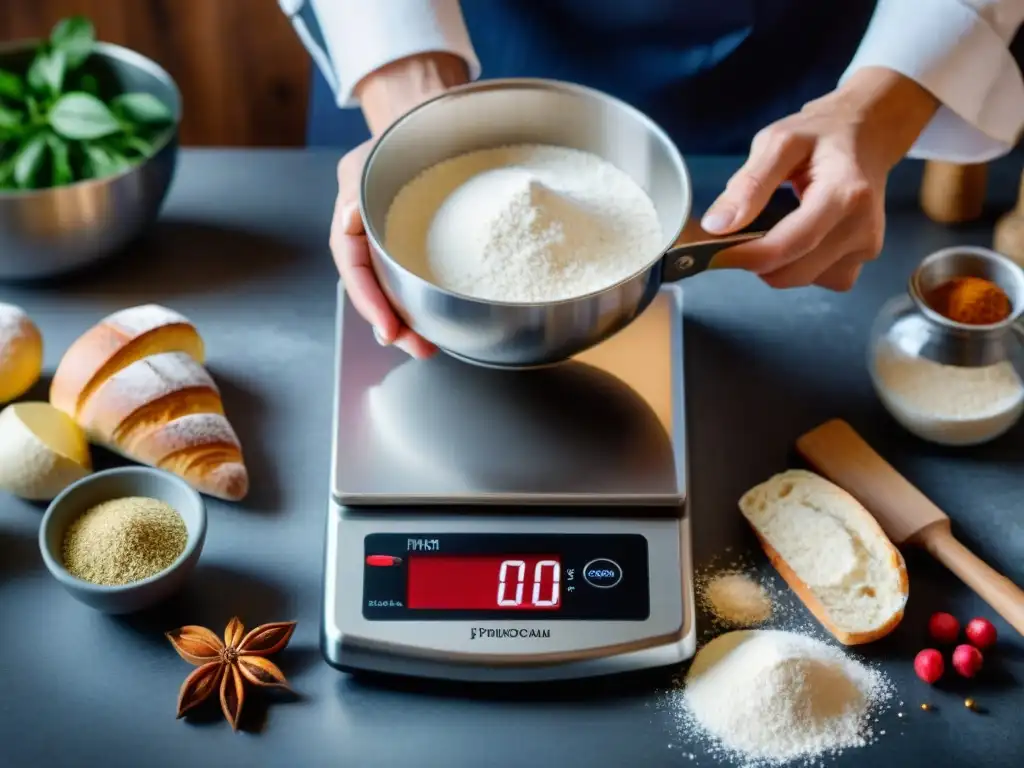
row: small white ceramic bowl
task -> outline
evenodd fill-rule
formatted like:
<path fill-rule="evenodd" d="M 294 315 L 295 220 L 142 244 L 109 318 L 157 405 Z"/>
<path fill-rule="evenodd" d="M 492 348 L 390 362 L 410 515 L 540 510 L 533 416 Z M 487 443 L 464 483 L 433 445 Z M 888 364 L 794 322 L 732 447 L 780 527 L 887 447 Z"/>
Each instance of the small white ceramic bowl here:
<path fill-rule="evenodd" d="M 123 614 L 137 611 L 162 601 L 180 588 L 195 566 L 203 548 L 207 524 L 206 508 L 201 496 L 182 479 L 164 471 L 142 466 L 134 466 L 111 469 L 90 475 L 71 485 L 51 502 L 42 520 L 39 536 L 40 551 L 47 568 L 54 577 L 74 598 L 99 611 L 112 614 Z M 173 508 L 182 516 L 188 531 L 188 539 L 184 550 L 175 562 L 158 574 L 131 584 L 115 586 L 96 585 L 73 576 L 64 566 L 62 551 L 64 538 L 69 525 L 89 508 L 106 501 L 130 496 L 140 496 L 161 500 Z"/>

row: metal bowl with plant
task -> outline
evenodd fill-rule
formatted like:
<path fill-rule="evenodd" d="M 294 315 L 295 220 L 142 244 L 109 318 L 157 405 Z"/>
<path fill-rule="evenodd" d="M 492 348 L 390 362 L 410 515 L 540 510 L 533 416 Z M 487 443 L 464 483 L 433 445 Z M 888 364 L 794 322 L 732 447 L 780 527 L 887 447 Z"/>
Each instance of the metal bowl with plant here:
<path fill-rule="evenodd" d="M 129 49 L 96 41 L 94 27 L 88 19 L 76 17 L 58 22 L 47 39 L 0 44 L 0 281 L 51 277 L 80 267 L 115 252 L 142 233 L 156 219 L 174 175 L 181 97 L 173 80 L 158 64 Z"/>

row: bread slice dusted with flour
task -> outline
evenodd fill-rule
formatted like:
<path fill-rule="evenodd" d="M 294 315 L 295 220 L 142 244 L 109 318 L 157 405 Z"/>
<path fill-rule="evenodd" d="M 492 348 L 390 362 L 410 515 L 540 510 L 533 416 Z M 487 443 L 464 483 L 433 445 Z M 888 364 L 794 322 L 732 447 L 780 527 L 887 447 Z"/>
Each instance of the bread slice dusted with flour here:
<path fill-rule="evenodd" d="M 72 345 L 58 367 L 51 388 L 51 404 L 75 418 L 91 440 L 126 457 L 177 474 L 201 492 L 229 500 L 240 500 L 247 494 L 249 483 L 239 440 L 225 414 L 219 389 L 202 363 L 205 349 L 197 331 L 184 317 L 155 304 L 121 311 L 103 320 Z"/>
<path fill-rule="evenodd" d="M 774 567 L 812 613 L 837 640 L 846 645 L 864 644 L 880 639 L 894 630 L 902 619 L 909 591 L 908 575 L 902 555 L 888 539 L 875 519 L 853 496 L 819 475 L 805 470 L 787 470 L 752 488 L 739 501 L 739 509 L 752 527 Z"/>
<path fill-rule="evenodd" d="M 118 371 L 152 354 L 177 351 L 187 353 L 201 365 L 204 361 L 204 344 L 197 330 L 187 318 L 174 311 L 154 304 L 131 307 L 117 312 L 104 319 L 76 340 L 69 348 L 62 359 L 51 384 L 50 396 L 51 404 L 74 417 L 97 386 Z"/>

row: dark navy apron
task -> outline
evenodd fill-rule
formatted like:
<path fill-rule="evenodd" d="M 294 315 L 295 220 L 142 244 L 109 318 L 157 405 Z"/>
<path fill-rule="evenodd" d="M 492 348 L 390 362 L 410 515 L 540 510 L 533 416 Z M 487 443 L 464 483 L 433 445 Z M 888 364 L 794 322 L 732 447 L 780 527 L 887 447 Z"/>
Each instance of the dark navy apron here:
<path fill-rule="evenodd" d="M 772 122 L 800 109 L 803 104 L 833 89 L 854 54 L 874 10 L 875 0 L 619 0 L 463 0 L 462 9 L 485 78 L 526 76 L 559 79 L 587 85 L 617 96 L 650 115 L 672 136 L 682 152 L 690 154 L 745 154 L 755 133 Z M 324 77 L 315 70 L 307 135 L 309 145 L 351 148 L 369 136 L 359 109 L 339 109 Z"/>

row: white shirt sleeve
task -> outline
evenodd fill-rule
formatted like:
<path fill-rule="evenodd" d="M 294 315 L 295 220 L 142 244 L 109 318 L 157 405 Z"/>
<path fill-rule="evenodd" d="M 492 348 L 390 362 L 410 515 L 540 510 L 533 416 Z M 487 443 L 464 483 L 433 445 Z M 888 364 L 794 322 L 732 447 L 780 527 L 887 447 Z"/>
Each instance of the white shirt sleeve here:
<path fill-rule="evenodd" d="M 931 92 L 943 104 L 908 154 L 912 157 L 962 163 L 984 162 L 1008 153 L 1015 145 L 1024 126 L 1024 79 L 1008 48 L 1024 18 L 1024 0 L 880 0 L 864 38 L 841 82 L 863 67 L 885 67 L 909 77 Z"/>
<path fill-rule="evenodd" d="M 316 17 L 327 56 L 315 56 L 321 69 L 330 68 L 325 74 L 335 93 L 339 107 L 359 106 L 353 95 L 354 88 L 365 76 L 390 63 L 412 55 L 431 52 L 448 52 L 466 60 L 471 80 L 480 76 L 480 64 L 471 43 L 458 0 L 307 0 Z M 280 0 L 283 8 L 293 16 L 296 10 L 290 6 L 303 5 L 302 0 Z M 310 48 L 310 41 L 303 35 L 303 43 Z"/>

